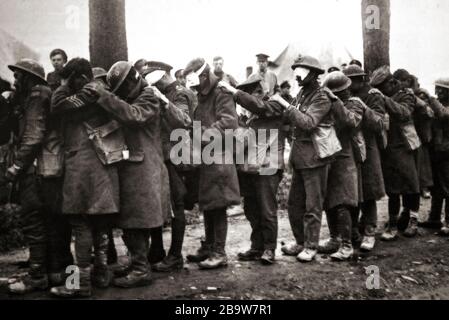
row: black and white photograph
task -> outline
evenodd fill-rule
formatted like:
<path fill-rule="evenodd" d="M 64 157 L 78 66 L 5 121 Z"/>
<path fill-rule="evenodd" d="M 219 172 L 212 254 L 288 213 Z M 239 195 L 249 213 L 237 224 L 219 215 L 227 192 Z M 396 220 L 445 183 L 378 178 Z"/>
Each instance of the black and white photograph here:
<path fill-rule="evenodd" d="M 57 304 L 67 300 L 120 300 L 169 301 L 158 318 L 183 319 L 241 316 L 251 319 L 268 319 L 280 312 L 279 303 L 292 307 L 307 300 L 334 301 L 449 300 L 449 0 L 8 0 L 0 0 L 0 301 L 45 300 Z"/>

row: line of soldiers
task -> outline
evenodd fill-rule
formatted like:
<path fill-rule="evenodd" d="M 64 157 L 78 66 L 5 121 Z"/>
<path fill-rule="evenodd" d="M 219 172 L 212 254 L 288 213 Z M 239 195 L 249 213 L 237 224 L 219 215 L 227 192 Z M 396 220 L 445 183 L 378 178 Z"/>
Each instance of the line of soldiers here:
<path fill-rule="evenodd" d="M 68 61 L 62 50 L 51 53 L 58 71 L 47 78 L 55 87 L 49 88 L 43 67 L 34 60 L 24 59 L 9 67 L 15 74 L 14 92 L 2 92 L 1 132 L 14 137 L 8 144 L 8 163 L 0 185 L 11 183 L 18 192 L 23 218 L 24 231 L 30 250 L 30 267 L 28 276 L 10 280 L 10 292 L 21 294 L 51 288 L 51 293 L 59 297 L 90 297 L 92 285 L 105 289 L 112 283 L 122 289 L 148 285 L 152 280 L 151 272 L 169 272 L 183 267 L 182 247 L 186 225 L 185 214 L 197 202 L 204 216 L 205 238 L 197 252 L 186 256 L 188 261 L 197 263 L 202 270 L 226 266 L 227 208 L 244 202 L 244 212 L 251 226 L 251 247 L 237 256 L 242 261 L 256 260 L 267 266 L 274 263 L 277 244 L 277 191 L 285 169 L 284 154 L 285 140 L 290 140 L 292 148 L 289 161 L 293 171 L 288 207 L 289 218 L 295 241 L 281 248 L 284 254 L 294 256 L 301 262 L 311 262 L 318 252 L 327 253 L 335 260 L 350 260 L 355 247 L 368 251 L 374 248 L 377 222 L 377 201 L 388 194 L 389 223 L 381 237 L 384 241 L 396 239 L 399 230 L 411 238 L 417 234 L 420 199 L 420 158 L 427 156 L 436 175 L 432 192 L 432 210 L 426 226 L 440 226 L 442 205 L 448 194 L 449 135 L 446 131 L 449 101 L 449 79 L 436 81 L 438 100 L 419 87 L 415 78 L 403 70 L 391 75 L 388 67 L 381 67 L 369 77 L 357 63 L 327 74 L 321 85 L 318 78 L 326 72 L 318 60 L 309 56 L 299 56 L 291 66 L 301 90 L 295 99 L 288 96 L 288 85 L 282 84 L 280 94 L 275 75 L 267 70 L 268 55 L 257 55 L 259 70 L 241 84 L 232 83 L 224 72 L 215 72 L 203 58 L 193 59 L 173 80 L 170 65 L 158 61 L 117 62 L 108 71 L 92 67 L 87 59 L 75 58 Z M 269 143 L 257 167 L 241 166 L 224 162 L 191 166 L 175 166 L 170 159 L 170 132 L 175 129 L 190 129 L 193 121 L 200 121 L 205 138 L 208 130 L 224 133 L 226 129 L 248 128 L 267 131 Z M 109 264 L 116 260 L 111 229 L 120 228 L 131 259 L 129 265 L 117 267 L 112 272 Z M 72 233 L 75 238 L 75 259 L 80 278 L 79 286 L 66 286 L 64 269 L 75 262 L 69 249 Z M 171 216 L 172 236 L 168 256 L 163 248 L 162 227 Z M 323 246 L 319 246 L 322 211 L 327 217 L 331 237 Z M 237 114 L 237 104 L 247 111 L 242 117 Z M 273 174 L 261 174 L 268 168 Z M 222 67 L 222 58 L 215 60 Z M 201 140 L 202 147 L 210 141 Z"/>

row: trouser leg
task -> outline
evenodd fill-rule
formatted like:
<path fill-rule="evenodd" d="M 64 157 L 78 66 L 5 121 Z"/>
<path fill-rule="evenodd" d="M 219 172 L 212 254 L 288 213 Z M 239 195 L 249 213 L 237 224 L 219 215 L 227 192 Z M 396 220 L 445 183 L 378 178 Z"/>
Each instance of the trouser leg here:
<path fill-rule="evenodd" d="M 405 194 L 407 195 L 403 195 L 403 206 L 410 211 L 411 215 L 411 217 L 418 218 L 418 214 L 420 206 L 420 194 Z"/>
<path fill-rule="evenodd" d="M 328 225 L 330 236 L 331 239 L 335 239 L 339 238 L 338 225 L 338 218 L 336 213 L 335 210 L 331 209 L 325 211 L 327 223 Z"/>
<path fill-rule="evenodd" d="M 336 209 L 338 224 L 338 230 L 342 240 L 343 245 L 344 244 L 351 244 L 352 238 L 352 225 L 351 212 L 349 207 L 344 205 L 340 206 L 339 205 Z"/>
<path fill-rule="evenodd" d="M 251 226 L 251 233 L 250 237 L 251 243 L 251 249 L 260 251 L 263 250 L 263 237 L 261 229 L 261 223 L 259 207 L 256 197 L 250 196 L 252 197 L 244 197 L 244 211 L 245 215 Z"/>
<path fill-rule="evenodd" d="M 389 196 L 388 203 L 389 223 L 390 227 L 396 228 L 397 226 L 397 222 L 400 210 L 400 195 L 398 194 L 390 194 L 389 193 L 388 198 Z"/>
<path fill-rule="evenodd" d="M 351 220 L 352 230 L 352 237 L 354 241 L 360 241 L 360 229 L 359 231 L 360 223 L 359 221 L 361 204 L 358 205 L 360 206 L 355 207 L 351 207 L 349 208 Z"/>
<path fill-rule="evenodd" d="M 364 202 L 363 202 L 361 206 L 362 216 L 361 220 L 361 224 L 363 229 L 363 234 L 366 236 L 374 236 L 377 225 L 377 204 L 375 200 L 368 200 Z"/>
<path fill-rule="evenodd" d="M 277 195 L 278 187 L 282 177 L 282 171 L 278 171 L 275 175 L 267 176 L 261 175 L 257 177 L 257 184 L 256 189 L 257 201 L 259 205 L 260 225 L 263 241 L 264 250 L 275 250 L 277 245 L 278 224 L 277 211 Z"/>
<path fill-rule="evenodd" d="M 118 259 L 118 256 L 117 251 L 115 245 L 113 232 L 113 228 L 112 227 L 107 231 L 108 239 L 108 248 L 107 250 L 108 264 L 112 264 L 117 263 Z"/>
<path fill-rule="evenodd" d="M 162 235 L 163 233 L 163 229 L 162 227 L 159 227 L 155 228 L 151 228 L 150 231 L 151 244 L 150 249 L 151 252 L 159 252 L 164 251 L 163 243 L 163 239 Z"/>
<path fill-rule="evenodd" d="M 213 246 L 215 242 L 215 228 L 214 219 L 213 215 L 209 214 L 211 212 L 205 211 L 203 214 L 204 218 L 205 234 L 205 245 L 210 246 L 208 247 L 213 247 Z"/>
<path fill-rule="evenodd" d="M 305 247 L 311 249 L 316 249 L 318 248 L 321 225 L 321 220 L 324 201 L 327 189 L 327 185 L 329 166 L 327 165 L 322 167 L 313 169 L 301 170 L 303 176 L 306 204 L 306 212 L 304 216 L 304 231 Z"/>
<path fill-rule="evenodd" d="M 39 195 L 36 177 L 33 175 L 26 175 L 20 178 L 19 183 L 20 202 L 22 209 L 20 214 L 21 216 L 21 223 L 25 239 L 29 247 L 30 258 L 29 256 L 30 265 L 36 265 L 34 276 L 39 277 L 47 273 L 47 234 L 45 214 L 43 212 L 43 206 Z"/>
<path fill-rule="evenodd" d="M 171 163 L 167 163 L 167 168 L 169 172 L 170 182 L 171 199 L 174 216 L 171 222 L 171 245 L 169 253 L 174 256 L 178 257 L 182 256 L 182 249 L 186 225 L 186 220 L 184 210 L 184 201 L 186 193 L 186 188 L 183 180 L 180 174 L 176 170 L 175 166 Z"/>
<path fill-rule="evenodd" d="M 228 224 L 227 219 L 226 208 L 219 209 L 215 209 L 204 213 L 212 216 L 212 220 L 214 225 L 214 239 L 215 237 L 214 246 L 214 251 L 221 254 L 225 254 L 225 249 L 227 234 L 227 230 Z"/>
<path fill-rule="evenodd" d="M 148 246 L 149 248 L 148 241 L 150 234 L 150 229 L 123 229 L 123 240 L 129 251 L 131 256 L 131 271 L 136 271 L 144 273 L 150 272 L 149 263 L 147 258 Z"/>
<path fill-rule="evenodd" d="M 292 177 L 292 182 L 289 193 L 288 202 L 288 215 L 293 235 L 298 245 L 304 245 L 304 215 L 306 211 L 306 200 L 303 177 L 299 170 L 294 170 Z"/>

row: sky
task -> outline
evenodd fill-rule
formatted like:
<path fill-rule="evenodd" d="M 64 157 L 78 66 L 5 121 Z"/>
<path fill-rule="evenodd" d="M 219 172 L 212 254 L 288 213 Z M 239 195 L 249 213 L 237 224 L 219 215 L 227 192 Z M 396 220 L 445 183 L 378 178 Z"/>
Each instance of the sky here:
<path fill-rule="evenodd" d="M 306 43 L 309 48 L 327 43 L 335 43 L 347 49 L 355 57 L 363 61 L 363 48 L 360 11 L 360 0 L 166 0 L 126 0 L 126 11 L 129 57 L 131 61 L 143 58 L 168 62 L 176 69 L 184 67 L 190 59 L 201 56 L 210 62 L 216 54 L 225 58 L 225 70 L 235 76 L 240 81 L 244 79 L 246 66 L 255 65 L 255 53 L 267 52 L 274 60 L 289 43 Z M 449 31 L 449 0 L 392 0 L 391 35 L 391 69 L 405 68 L 418 76 L 425 87 L 430 87 L 436 77 L 449 74 L 449 43 L 446 39 Z M 60 47 L 65 49 L 70 57 L 80 56 L 89 57 L 88 38 L 88 0 L 0 0 L 0 28 L 11 34 L 38 52 L 47 71 L 51 70 L 48 55 L 52 48 Z"/>

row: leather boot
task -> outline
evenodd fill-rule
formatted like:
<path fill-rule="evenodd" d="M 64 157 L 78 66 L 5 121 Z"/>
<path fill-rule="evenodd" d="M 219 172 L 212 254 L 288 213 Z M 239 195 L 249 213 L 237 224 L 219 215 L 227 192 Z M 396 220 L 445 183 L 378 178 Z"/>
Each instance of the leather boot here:
<path fill-rule="evenodd" d="M 65 285 L 57 287 L 53 287 L 50 292 L 53 295 L 60 298 L 85 298 L 91 296 L 91 267 L 85 268 L 79 268 L 79 286 L 75 283 L 66 283 Z"/>
<path fill-rule="evenodd" d="M 202 269 L 214 269 L 227 266 L 227 258 L 226 254 L 214 252 L 207 259 L 203 261 L 198 264 L 201 270 Z"/>
<path fill-rule="evenodd" d="M 182 269 L 183 267 L 183 256 L 177 257 L 170 255 L 170 254 L 166 257 L 160 262 L 152 266 L 152 270 L 158 272 L 169 272 Z"/>
<path fill-rule="evenodd" d="M 208 244 L 207 245 L 205 241 L 201 241 L 201 247 L 197 250 L 196 254 L 187 255 L 187 260 L 191 262 L 200 262 L 205 260 L 209 258 L 212 253 L 212 245 Z"/>
<path fill-rule="evenodd" d="M 151 272 L 149 271 L 145 272 L 136 270 L 133 270 L 124 277 L 114 279 L 113 283 L 115 287 L 126 288 L 133 288 L 145 286 L 149 285 L 152 283 L 152 279 Z"/>
<path fill-rule="evenodd" d="M 29 274 L 22 278 L 18 279 L 10 279 L 8 287 L 9 292 L 13 294 L 18 294 L 20 295 L 30 293 L 36 291 L 40 291 L 47 290 L 49 285 L 48 275 L 43 271 L 44 269 L 42 265 L 35 264 L 31 264 Z"/>

